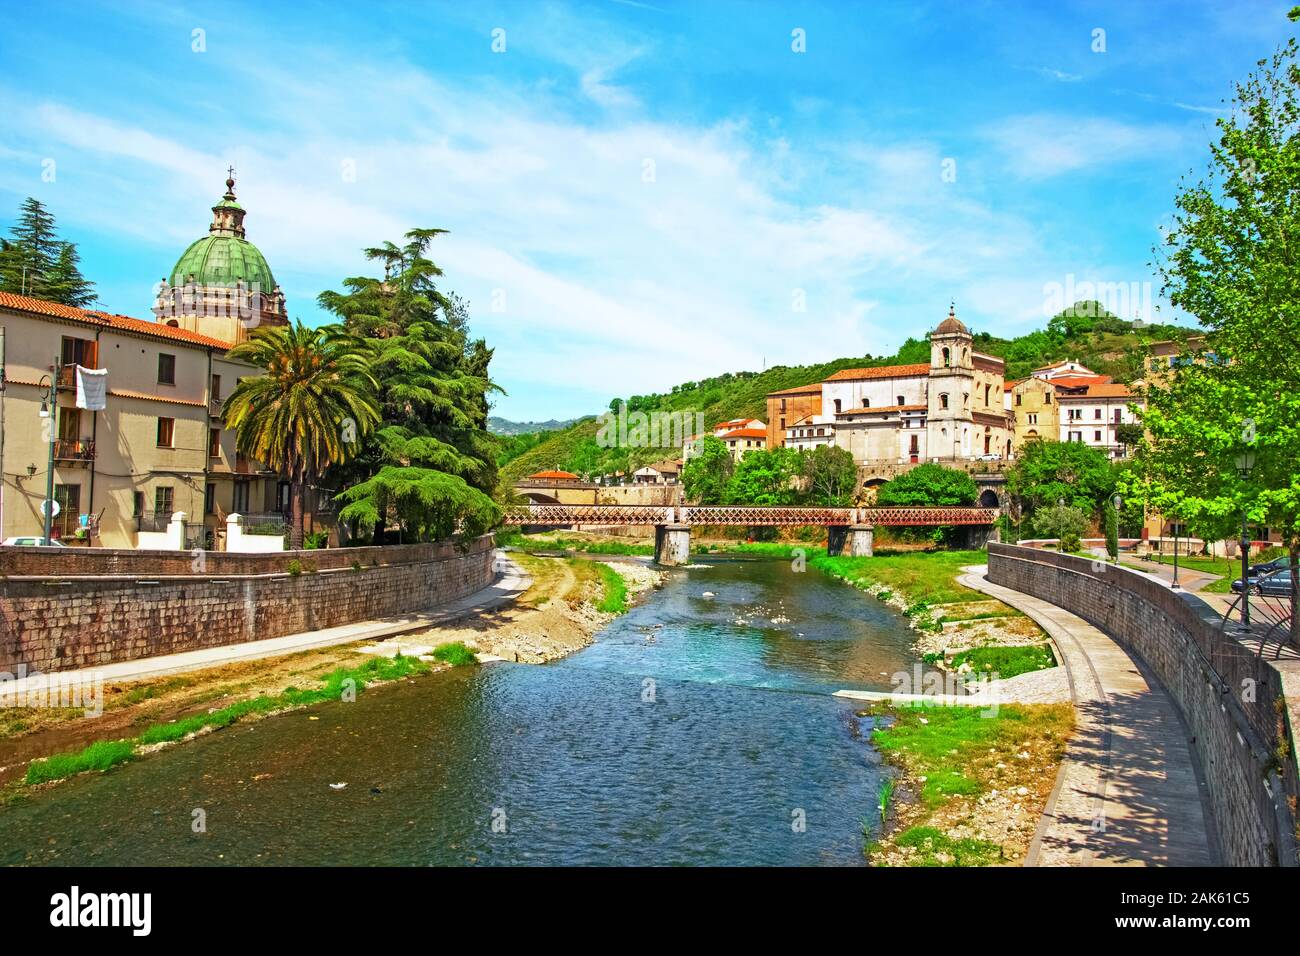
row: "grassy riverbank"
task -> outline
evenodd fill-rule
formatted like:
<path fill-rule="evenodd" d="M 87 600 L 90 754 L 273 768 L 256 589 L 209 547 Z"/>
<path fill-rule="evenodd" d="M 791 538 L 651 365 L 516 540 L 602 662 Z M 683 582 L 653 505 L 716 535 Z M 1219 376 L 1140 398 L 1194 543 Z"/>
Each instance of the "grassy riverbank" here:
<path fill-rule="evenodd" d="M 29 786 L 45 783 L 89 771 L 103 771 L 164 744 L 176 743 L 190 737 L 226 727 L 244 719 L 297 709 L 332 700 L 354 699 L 370 685 L 397 680 L 428 671 L 431 665 L 419 659 L 398 655 L 392 658 L 374 658 L 357 667 L 336 669 L 323 678 L 319 687 L 307 689 L 289 687 L 277 695 L 260 695 L 205 713 L 170 722 L 151 725 L 136 737 L 114 741 L 97 741 L 78 751 L 56 754 L 32 761 L 28 766 L 24 783 Z M 461 665 L 477 663 L 474 655 L 461 644 L 445 644 L 436 649 L 433 656 Z"/>
<path fill-rule="evenodd" d="M 881 801 L 892 824 L 886 834 L 865 849 L 870 863 L 882 866 L 967 866 L 1016 865 L 1022 863 L 1053 786 L 1056 772 L 1074 725 L 1073 707 L 1068 704 L 1042 705 L 1003 705 L 994 711 L 973 707 L 891 707 L 881 704 L 858 713 L 873 722 L 872 741 L 900 775 L 897 783 Z"/>

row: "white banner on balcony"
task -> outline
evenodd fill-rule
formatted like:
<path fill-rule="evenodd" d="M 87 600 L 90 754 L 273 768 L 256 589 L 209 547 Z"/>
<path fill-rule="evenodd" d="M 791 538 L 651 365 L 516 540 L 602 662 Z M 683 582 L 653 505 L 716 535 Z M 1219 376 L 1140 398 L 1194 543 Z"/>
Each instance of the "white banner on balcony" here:
<path fill-rule="evenodd" d="M 81 367 L 79 364 L 76 368 L 76 383 L 77 387 L 76 402 L 76 407 L 91 410 L 106 410 L 107 374 L 107 369 L 92 369 Z"/>

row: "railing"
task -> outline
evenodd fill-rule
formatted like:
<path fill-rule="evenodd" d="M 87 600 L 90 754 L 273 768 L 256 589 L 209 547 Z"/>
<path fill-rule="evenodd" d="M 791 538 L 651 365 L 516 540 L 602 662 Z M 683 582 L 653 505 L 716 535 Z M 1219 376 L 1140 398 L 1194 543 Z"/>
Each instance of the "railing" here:
<path fill-rule="evenodd" d="M 165 512 L 144 512 L 135 516 L 137 532 L 161 532 L 166 531 L 171 521 L 173 512 L 169 510 Z"/>
<path fill-rule="evenodd" d="M 57 461 L 92 461 L 95 457 L 95 442 L 86 440 L 59 439 L 55 441 L 54 456 Z"/>
<path fill-rule="evenodd" d="M 220 399 L 208 399 L 208 406 L 209 416 L 213 418 L 221 418 L 223 413 L 224 404 L 224 400 Z"/>
<path fill-rule="evenodd" d="M 668 507 L 636 505 L 581 505 L 531 504 L 506 508 L 502 522 L 508 525 L 547 525 L 564 526 L 577 524 L 653 525 L 674 524 L 734 525 L 747 527 L 816 525 L 839 526 L 862 524 L 889 526 L 925 526 L 992 525 L 1001 513 L 997 508 L 938 507 L 934 508 L 853 508 L 709 506 Z"/>

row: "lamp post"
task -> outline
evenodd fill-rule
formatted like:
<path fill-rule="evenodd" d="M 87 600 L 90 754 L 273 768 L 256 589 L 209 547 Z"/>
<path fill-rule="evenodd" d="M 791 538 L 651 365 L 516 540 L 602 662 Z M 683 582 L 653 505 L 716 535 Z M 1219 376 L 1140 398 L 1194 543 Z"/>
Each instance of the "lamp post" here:
<path fill-rule="evenodd" d="M 45 379 L 49 379 L 49 395 L 43 398 L 39 413 L 40 417 L 49 421 L 46 426 L 49 432 L 48 445 L 47 483 L 44 505 L 44 530 L 43 545 L 49 547 L 52 543 L 52 525 L 54 500 L 54 473 L 55 437 L 57 433 L 57 386 L 59 374 L 59 360 L 57 356 L 51 367 L 51 374 L 41 378 L 37 385 L 44 385 Z"/>
<path fill-rule="evenodd" d="M 1119 542 L 1120 520 L 1120 513 L 1122 505 L 1122 497 L 1117 493 L 1112 498 L 1112 502 L 1115 512 L 1116 554 L 1114 558 L 1114 563 L 1119 564 Z"/>
<path fill-rule="evenodd" d="M 1179 567 L 1178 563 L 1179 551 L 1179 525 L 1176 519 L 1173 525 L 1174 537 L 1173 572 L 1173 578 L 1171 584 L 1171 589 L 1180 589 L 1181 587 L 1178 579 Z"/>
<path fill-rule="evenodd" d="M 1249 586 L 1249 548 L 1250 542 L 1247 523 L 1247 512 L 1243 502 L 1240 546 L 1241 550 L 1242 590 L 1241 627 L 1243 631 L 1250 631 Z M 1255 461 L 1255 453 L 1248 445 L 1234 457 L 1239 475 L 1243 481 L 1248 480 Z"/>

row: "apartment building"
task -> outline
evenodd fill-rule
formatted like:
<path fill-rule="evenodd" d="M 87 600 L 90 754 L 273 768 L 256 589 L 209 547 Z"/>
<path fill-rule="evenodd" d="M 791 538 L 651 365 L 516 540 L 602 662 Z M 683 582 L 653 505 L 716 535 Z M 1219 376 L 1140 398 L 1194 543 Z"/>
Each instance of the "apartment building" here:
<path fill-rule="evenodd" d="M 179 513 L 184 514 L 186 546 L 219 547 L 226 514 L 284 514 L 288 507 L 288 483 L 236 453 L 234 433 L 222 427 L 223 402 L 241 378 L 261 371 L 228 358 L 228 350 L 253 327 L 285 323 L 283 298 L 260 251 L 245 239 L 243 210 L 235 200 L 233 178 L 227 178 L 225 196 L 214 207 L 210 233 L 185 250 L 155 303 L 154 321 L 86 309 L 0 292 L 0 326 L 4 333 L 4 375 L 0 406 L 0 533 L 4 537 L 42 535 L 51 455 L 56 515 L 51 533 L 63 543 L 118 548 L 144 547 Z M 107 371 L 103 409 L 79 407 L 77 368 Z"/>
<path fill-rule="evenodd" d="M 120 548 L 138 547 L 141 533 L 162 531 L 176 511 L 186 514 L 188 545 L 212 544 L 226 513 L 273 512 L 287 497 L 287 486 L 235 453 L 234 433 L 221 426 L 222 401 L 241 377 L 258 371 L 227 359 L 228 344 L 195 332 L 123 316 L 84 310 L 0 292 L 0 318 L 5 340 L 3 432 L 0 436 L 0 469 L 3 473 L 0 525 L 4 537 L 43 533 L 48 461 L 54 458 L 54 499 L 59 507 L 53 523 L 53 535 L 65 543 Z M 76 367 L 107 370 L 106 407 L 101 411 L 77 407 Z M 56 380 L 54 406 L 49 405 L 51 377 Z"/>

